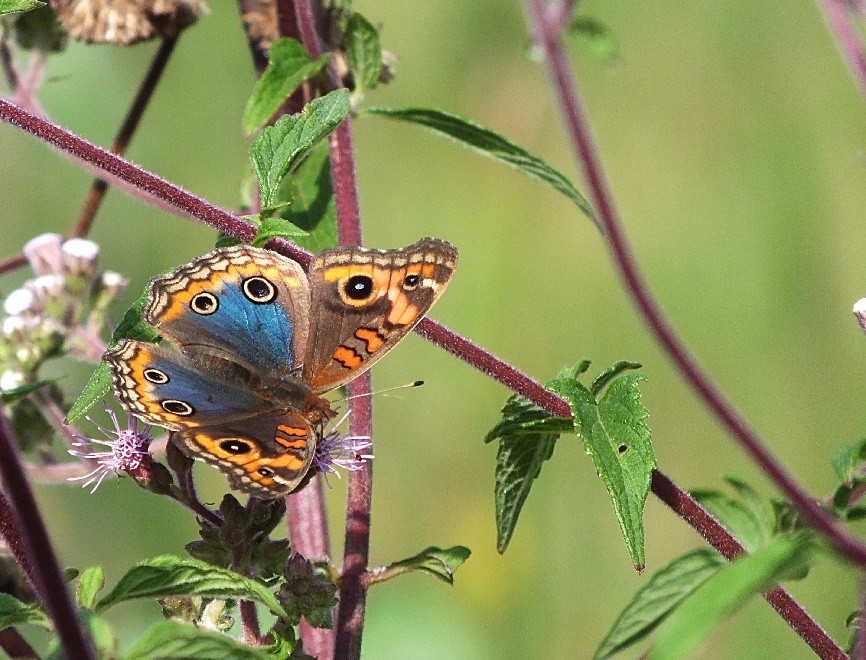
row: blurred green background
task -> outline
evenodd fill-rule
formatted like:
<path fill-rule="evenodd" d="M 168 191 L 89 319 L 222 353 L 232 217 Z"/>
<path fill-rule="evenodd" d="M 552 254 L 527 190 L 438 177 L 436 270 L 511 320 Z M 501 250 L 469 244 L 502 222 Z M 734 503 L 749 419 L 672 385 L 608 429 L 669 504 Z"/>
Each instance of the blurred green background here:
<path fill-rule="evenodd" d="M 866 340 L 850 314 L 851 303 L 866 294 L 866 178 L 864 106 L 813 3 L 605 2 L 586 0 L 580 9 L 610 26 L 619 42 L 620 62 L 609 67 L 576 41 L 570 47 L 604 164 L 638 258 L 657 297 L 704 367 L 805 488 L 820 498 L 835 486 L 829 459 L 838 445 L 860 438 L 866 428 L 862 381 Z M 492 493 L 495 448 L 482 443 L 509 391 L 414 335 L 373 370 L 379 389 L 423 378 L 424 388 L 376 398 L 372 562 L 380 565 L 430 546 L 468 545 L 474 552 L 451 588 L 419 575 L 376 586 L 370 594 L 363 652 L 367 658 L 587 658 L 632 593 L 647 581 L 632 569 L 603 485 L 575 437 L 564 437 L 534 487 L 507 554 L 496 554 Z M 427 234 L 444 238 L 460 247 L 461 268 L 432 316 L 541 381 L 582 357 L 594 360 L 594 372 L 621 358 L 642 362 L 648 379 L 643 388 L 660 468 L 683 487 L 720 487 L 722 474 L 738 474 L 769 496 L 777 494 L 703 408 L 653 343 L 624 294 L 595 227 L 561 196 L 532 180 L 406 125 L 365 117 L 355 122 L 365 243 L 379 247 L 403 246 Z M 394 0 L 357 0 L 354 7 L 382 28 L 383 45 L 399 57 L 396 81 L 367 99 L 371 105 L 428 105 L 463 114 L 510 137 L 579 182 L 544 70 L 526 57 L 528 40 L 519 3 L 499 0 L 411 3 Z M 129 152 L 130 159 L 219 205 L 235 209 L 248 166 L 240 116 L 255 79 L 234 3 L 214 2 L 211 13 L 184 36 Z M 131 560 L 178 552 L 197 535 L 191 514 L 124 481 L 105 483 L 95 494 L 67 485 L 39 485 L 39 496 L 64 566 L 103 564 L 112 585 Z M 100 144 L 109 145 L 156 47 L 153 43 L 128 49 L 74 45 L 49 61 L 40 100 L 54 121 Z M 20 131 L 0 126 L 0 255 L 9 255 L 39 231 L 65 231 L 78 213 L 91 177 Z M 102 246 L 102 264 L 133 279 L 124 303 L 131 303 L 150 277 L 212 248 L 215 233 L 111 191 L 92 235 Z M 811 653 L 762 600 L 755 600 L 715 632 L 700 658 L 812 657 Z M 857 605 L 857 575 L 825 559 L 792 592 L 837 639 L 847 641 L 844 619 Z M 703 540 L 651 496 L 646 513 L 648 574 Z M 127 643 L 160 616 L 155 604 L 122 604 L 108 614 Z M 345 482 L 332 479 L 329 499 L 335 556 L 340 557 Z M 198 467 L 204 498 L 218 502 L 226 483 L 215 470 Z M 64 386 L 74 397 L 90 368 L 64 365 Z M 0 282 L 4 294 L 24 279 L 22 272 Z"/>

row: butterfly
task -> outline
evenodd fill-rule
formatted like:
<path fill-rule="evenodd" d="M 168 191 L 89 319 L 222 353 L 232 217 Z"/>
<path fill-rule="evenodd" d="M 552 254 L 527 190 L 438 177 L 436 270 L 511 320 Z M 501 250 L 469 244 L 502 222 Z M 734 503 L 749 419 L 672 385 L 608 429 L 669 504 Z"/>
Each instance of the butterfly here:
<path fill-rule="evenodd" d="M 457 264 L 457 250 L 445 241 L 427 238 L 403 249 L 383 250 L 347 246 L 318 253 L 306 273 L 297 263 L 272 251 L 243 245 L 218 249 L 151 281 L 141 317 L 167 341 L 157 344 L 124 338 L 105 352 L 115 395 L 126 411 L 146 422 L 173 430 L 172 439 L 185 454 L 215 465 L 226 474 L 232 487 L 263 499 L 285 496 L 304 483 L 314 457 L 318 428 L 335 414 L 323 394 L 356 378 L 392 348 L 423 318 L 450 282 Z"/>

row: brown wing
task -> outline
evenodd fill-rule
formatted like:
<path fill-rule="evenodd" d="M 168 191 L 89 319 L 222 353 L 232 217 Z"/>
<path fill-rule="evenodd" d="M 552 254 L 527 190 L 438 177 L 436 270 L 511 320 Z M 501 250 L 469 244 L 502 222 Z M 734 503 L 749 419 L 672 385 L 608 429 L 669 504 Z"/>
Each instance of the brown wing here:
<path fill-rule="evenodd" d="M 310 468 L 316 450 L 316 434 L 302 414 L 289 411 L 266 414 L 243 420 L 185 429 L 172 435 L 173 442 L 186 454 L 216 466 L 226 474 L 233 488 L 263 499 L 271 499 L 287 495 L 301 484 Z"/>
<path fill-rule="evenodd" d="M 303 368 L 304 380 L 317 392 L 324 392 L 350 381 L 365 371 L 406 335 L 426 314 L 448 285 L 457 265 L 457 249 L 442 240 L 428 238 L 406 248 L 394 250 L 373 250 L 357 247 L 328 250 L 320 253 L 312 264 L 309 275 L 311 290 L 311 333 Z"/>

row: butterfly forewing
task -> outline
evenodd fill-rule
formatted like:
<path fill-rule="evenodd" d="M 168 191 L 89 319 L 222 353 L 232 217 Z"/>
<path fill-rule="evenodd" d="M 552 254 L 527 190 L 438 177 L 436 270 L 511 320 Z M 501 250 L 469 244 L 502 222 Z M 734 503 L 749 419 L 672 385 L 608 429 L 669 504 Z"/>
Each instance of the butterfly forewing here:
<path fill-rule="evenodd" d="M 453 275 L 457 261 L 457 250 L 451 245 L 438 239 L 425 239 L 402 250 L 373 250 L 362 248 L 344 248 L 325 251 L 318 255 L 310 268 L 311 304 L 311 337 L 303 372 L 305 381 L 317 392 L 323 392 L 352 380 L 370 367 L 414 327 L 429 310 L 442 293 Z"/>
<path fill-rule="evenodd" d="M 245 245 L 217 250 L 152 281 L 150 296 L 143 313 L 144 319 L 187 354 L 215 355 L 242 365 L 255 374 L 273 374 L 277 377 L 288 375 L 297 367 L 307 350 L 308 336 L 309 285 L 306 274 L 296 262 L 272 252 Z"/>

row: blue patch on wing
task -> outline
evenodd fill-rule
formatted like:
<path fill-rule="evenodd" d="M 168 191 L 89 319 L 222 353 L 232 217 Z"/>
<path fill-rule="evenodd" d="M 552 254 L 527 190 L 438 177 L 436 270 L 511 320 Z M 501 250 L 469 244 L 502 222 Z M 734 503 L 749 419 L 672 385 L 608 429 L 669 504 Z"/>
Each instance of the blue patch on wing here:
<path fill-rule="evenodd" d="M 170 377 L 167 383 L 147 383 L 148 396 L 153 397 L 156 402 L 168 399 L 174 399 L 186 402 L 195 409 L 195 414 L 189 418 L 201 424 L 203 417 L 212 417 L 227 418 L 248 416 L 261 407 L 262 402 L 260 398 L 248 390 L 213 379 L 199 372 L 193 366 L 184 364 L 180 355 L 176 359 L 172 353 L 153 346 L 152 358 L 146 367 L 157 369 Z"/>
<path fill-rule="evenodd" d="M 279 297 L 272 303 L 258 304 L 250 301 L 237 284 L 225 282 L 220 290 L 212 292 L 218 297 L 219 306 L 216 312 L 205 317 L 191 312 L 189 321 L 220 341 L 241 359 L 269 370 L 294 364 L 294 353 L 292 347 L 293 321 L 287 312 L 279 303 Z"/>

